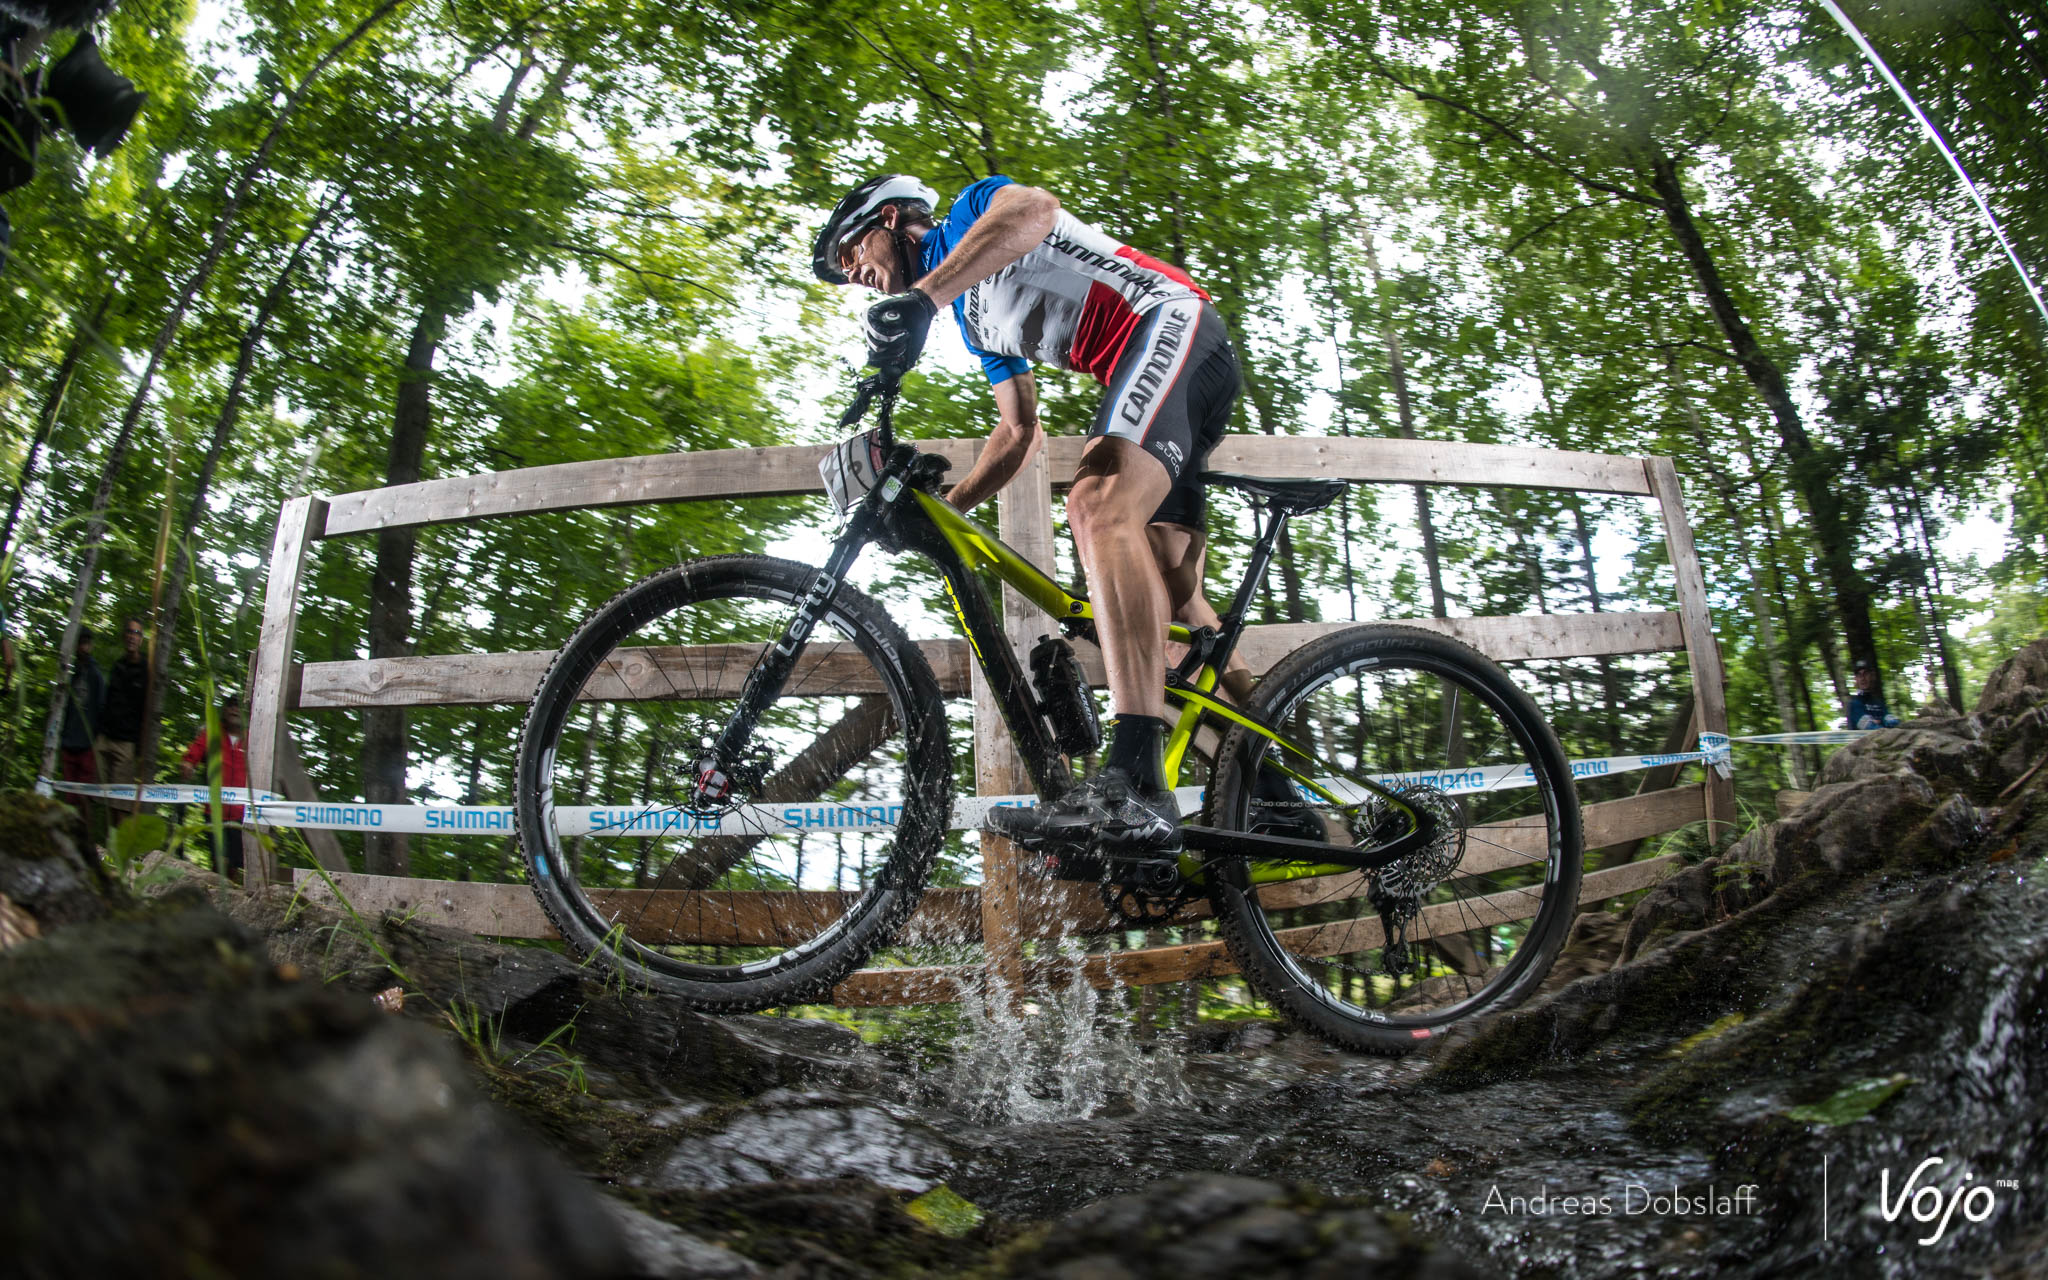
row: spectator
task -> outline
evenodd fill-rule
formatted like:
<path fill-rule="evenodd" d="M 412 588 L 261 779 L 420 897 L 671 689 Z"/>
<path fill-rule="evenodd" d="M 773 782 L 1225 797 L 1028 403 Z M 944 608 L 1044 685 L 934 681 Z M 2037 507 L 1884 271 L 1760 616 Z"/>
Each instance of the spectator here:
<path fill-rule="evenodd" d="M 104 676 L 92 656 L 93 634 L 89 627 L 78 628 L 73 665 L 65 692 L 65 704 L 60 745 L 60 779 L 65 782 L 92 783 L 98 780 L 93 744 L 101 716 L 105 690 Z M 86 797 L 67 792 L 67 799 L 90 824 L 92 810 Z"/>
<path fill-rule="evenodd" d="M 1855 691 L 1848 700 L 1846 715 L 1846 727 L 1858 730 L 1894 727 L 1900 723 L 1899 718 L 1889 713 L 1878 683 L 1878 676 L 1874 665 L 1869 659 L 1857 659 L 1854 665 Z"/>
<path fill-rule="evenodd" d="M 108 672 L 104 705 L 94 746 L 101 780 L 110 783 L 134 783 L 137 779 L 137 760 L 149 674 L 148 665 L 143 656 L 144 628 L 140 619 L 130 617 L 123 627 L 124 654 Z M 133 800 L 109 799 L 109 808 L 116 822 L 134 810 Z"/>
<path fill-rule="evenodd" d="M 242 788 L 247 786 L 247 758 L 238 696 L 231 694 L 223 698 L 219 713 L 223 743 L 217 754 L 221 762 L 221 784 L 223 788 Z M 219 843 L 214 847 L 214 870 L 226 878 L 240 879 L 243 866 L 243 854 L 241 825 L 244 815 L 243 804 L 223 804 L 223 829 Z M 199 764 L 216 754 L 204 729 L 183 754 L 179 775 L 183 780 L 191 781 Z"/>

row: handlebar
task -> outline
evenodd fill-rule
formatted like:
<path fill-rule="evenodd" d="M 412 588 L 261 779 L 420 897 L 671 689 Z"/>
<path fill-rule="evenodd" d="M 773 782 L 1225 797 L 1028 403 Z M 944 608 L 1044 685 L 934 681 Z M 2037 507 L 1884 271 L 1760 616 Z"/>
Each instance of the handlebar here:
<path fill-rule="evenodd" d="M 855 399 L 839 420 L 839 430 L 843 432 L 856 428 L 878 397 L 881 403 L 877 413 L 877 440 L 885 456 L 893 452 L 895 442 L 893 437 L 892 412 L 900 387 L 900 375 L 880 372 L 861 379 L 857 385 Z"/>

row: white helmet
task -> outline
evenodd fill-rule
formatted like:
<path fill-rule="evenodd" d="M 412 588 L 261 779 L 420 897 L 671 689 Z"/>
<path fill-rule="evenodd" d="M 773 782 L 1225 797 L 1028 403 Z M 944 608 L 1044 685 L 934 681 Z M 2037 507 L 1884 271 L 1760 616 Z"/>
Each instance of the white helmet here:
<path fill-rule="evenodd" d="M 928 213 L 937 204 L 937 193 L 918 178 L 897 173 L 874 178 L 853 189 L 836 206 L 814 242 L 814 270 L 819 279 L 834 284 L 849 283 L 839 261 L 841 250 L 848 241 L 871 228 L 886 208 L 892 205 L 919 205 Z"/>

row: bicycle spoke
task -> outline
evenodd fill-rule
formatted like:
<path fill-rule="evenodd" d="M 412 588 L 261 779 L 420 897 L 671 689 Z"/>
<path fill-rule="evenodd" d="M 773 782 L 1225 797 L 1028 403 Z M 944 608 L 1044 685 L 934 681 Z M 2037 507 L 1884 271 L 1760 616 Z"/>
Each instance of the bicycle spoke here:
<path fill-rule="evenodd" d="M 678 569 L 636 588 L 647 600 L 593 621 L 569 648 L 588 673 L 570 699 L 624 700 L 606 740 L 597 745 L 596 812 L 574 832 L 521 837 L 560 873 L 536 878 L 545 900 L 552 889 L 625 970 L 718 1002 L 726 990 L 771 988 L 775 974 L 805 971 L 815 955 L 851 955 L 850 932 L 877 933 L 875 910 L 895 900 L 874 888 L 897 859 L 928 860 L 944 827 L 923 819 L 907 853 L 898 836 L 920 773 L 950 774 L 943 731 L 930 728 L 942 711 L 923 663 L 882 656 L 910 646 L 878 635 L 889 624 L 870 603 L 827 610 L 778 689 L 737 720 L 749 675 L 784 637 L 813 571 L 759 557 L 731 557 Z M 568 751 L 522 744 L 522 767 L 536 791 L 576 795 Z M 560 734 L 566 713 L 543 718 L 538 700 L 528 731 Z M 905 671 L 922 674 L 919 700 L 904 690 Z M 749 726 L 742 742 L 730 742 L 736 722 Z"/>
<path fill-rule="evenodd" d="M 1226 896 L 1225 935 L 1257 986 L 1290 1014 L 1347 1043 L 1389 1049 L 1387 1026 L 1437 1026 L 1493 999 L 1539 961 L 1573 905 L 1560 894 L 1558 865 L 1577 838 L 1575 802 L 1568 830 L 1552 792 L 1570 785 L 1557 766 L 1547 728 L 1500 673 L 1452 642 L 1396 628 L 1367 628 L 1322 640 L 1275 669 L 1260 689 L 1265 717 L 1334 752 L 1315 766 L 1322 777 L 1386 777 L 1400 804 L 1372 795 L 1346 803 L 1317 802 L 1311 811 L 1354 846 L 1383 845 L 1412 831 L 1407 809 L 1427 813 L 1436 835 L 1391 864 L 1370 872 L 1267 883 L 1240 865 L 1241 897 Z M 1227 826 L 1254 821 L 1257 804 L 1247 788 L 1227 778 L 1211 821 Z"/>

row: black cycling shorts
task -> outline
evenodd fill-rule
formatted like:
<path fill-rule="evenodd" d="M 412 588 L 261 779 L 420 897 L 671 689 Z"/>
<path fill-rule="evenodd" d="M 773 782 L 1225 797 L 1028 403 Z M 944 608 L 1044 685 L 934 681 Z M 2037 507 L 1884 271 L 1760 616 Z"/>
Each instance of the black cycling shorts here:
<path fill-rule="evenodd" d="M 1220 316 L 1210 304 L 1194 297 L 1163 302 L 1145 316 L 1113 369 L 1108 392 L 1097 413 L 1089 437 L 1111 435 L 1136 442 L 1165 466 L 1174 484 L 1150 521 L 1203 528 L 1206 498 L 1201 478 L 1206 458 L 1224 432 L 1241 382 L 1239 365 Z"/>

